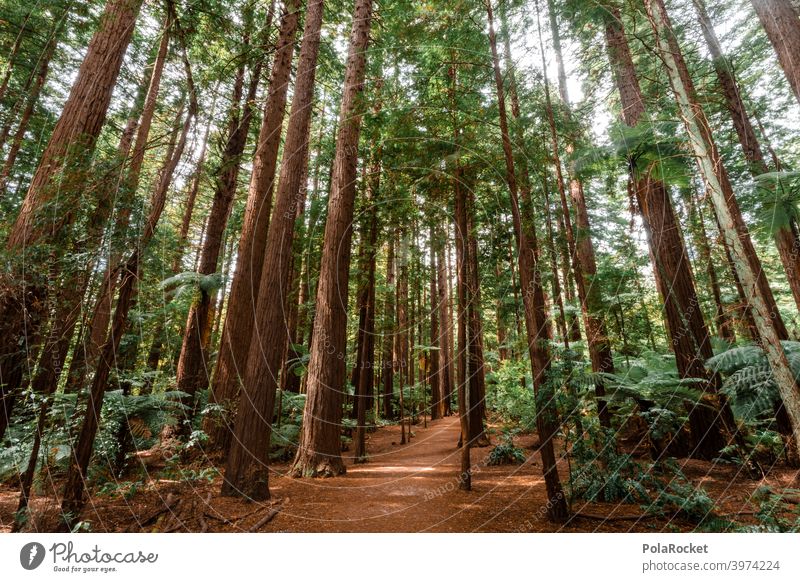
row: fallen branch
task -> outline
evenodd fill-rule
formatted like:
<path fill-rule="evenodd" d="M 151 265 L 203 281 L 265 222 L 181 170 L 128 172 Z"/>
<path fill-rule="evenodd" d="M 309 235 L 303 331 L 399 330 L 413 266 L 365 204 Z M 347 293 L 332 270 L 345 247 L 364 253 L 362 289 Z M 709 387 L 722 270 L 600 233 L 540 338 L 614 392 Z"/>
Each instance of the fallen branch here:
<path fill-rule="evenodd" d="M 144 527 L 153 524 L 160 516 L 169 511 L 170 511 L 178 504 L 180 500 L 174 497 L 172 493 L 170 493 L 165 501 L 165 505 L 153 513 L 148 517 L 142 521 L 131 525 L 128 529 L 129 532 L 135 532 L 142 529 Z"/>
<path fill-rule="evenodd" d="M 252 533 L 257 531 L 274 519 L 282 509 L 284 503 L 280 503 L 282 504 L 277 505 L 269 510 L 264 517 L 261 518 L 256 524 L 251 527 L 248 531 Z"/>

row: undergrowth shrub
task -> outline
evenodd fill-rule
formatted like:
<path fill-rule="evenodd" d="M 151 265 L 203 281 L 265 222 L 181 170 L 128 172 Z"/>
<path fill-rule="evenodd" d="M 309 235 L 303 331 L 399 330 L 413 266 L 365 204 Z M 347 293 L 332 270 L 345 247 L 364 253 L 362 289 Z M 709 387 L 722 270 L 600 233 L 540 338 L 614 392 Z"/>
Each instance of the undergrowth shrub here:
<path fill-rule="evenodd" d="M 524 451 L 520 448 L 514 445 L 513 440 L 518 431 L 504 431 L 499 443 L 490 450 L 488 456 L 487 465 L 494 466 L 512 464 L 521 464 L 525 462 L 526 458 Z"/>

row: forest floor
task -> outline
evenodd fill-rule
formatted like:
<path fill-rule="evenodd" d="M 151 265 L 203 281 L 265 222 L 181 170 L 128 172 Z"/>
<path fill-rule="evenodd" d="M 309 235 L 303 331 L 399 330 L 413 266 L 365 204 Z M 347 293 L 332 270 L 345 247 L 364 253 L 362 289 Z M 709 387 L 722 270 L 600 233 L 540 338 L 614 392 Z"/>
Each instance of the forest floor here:
<path fill-rule="evenodd" d="M 546 494 L 534 435 L 519 435 L 514 443 L 524 448 L 527 459 L 523 464 L 494 466 L 486 465 L 490 447 L 472 449 L 471 458 L 473 472 L 471 492 L 459 491 L 460 451 L 456 446 L 459 433 L 458 416 L 453 416 L 413 427 L 412 441 L 400 446 L 400 426 L 387 426 L 368 434 L 368 463 L 354 465 L 352 452 L 344 453 L 347 473 L 339 477 L 322 479 L 294 479 L 286 475 L 290 464 L 275 464 L 270 484 L 272 500 L 263 504 L 219 496 L 221 477 L 186 480 L 165 479 L 154 476 L 130 490 L 122 486 L 113 495 L 93 495 L 83 515 L 92 532 L 151 531 L 370 532 L 615 532 L 690 531 L 697 526 L 680 518 L 644 516 L 638 504 L 573 502 L 573 516 L 566 524 L 552 524 L 546 518 Z M 764 480 L 750 480 L 731 465 L 717 465 L 704 461 L 684 460 L 679 462 L 688 479 L 704 488 L 715 502 L 716 513 L 731 516 L 744 523 L 754 523 L 753 512 L 758 509 L 750 499 L 754 491 L 763 485 L 779 489 L 798 485 L 800 472 L 776 466 Z M 57 514 L 57 498 L 40 496 L 33 501 L 34 514 L 29 530 L 50 531 Z M 19 495 L 16 489 L 4 485 L 0 490 L 0 531 L 9 531 Z M 568 469 L 564 461 L 558 466 L 564 483 L 567 479 Z"/>

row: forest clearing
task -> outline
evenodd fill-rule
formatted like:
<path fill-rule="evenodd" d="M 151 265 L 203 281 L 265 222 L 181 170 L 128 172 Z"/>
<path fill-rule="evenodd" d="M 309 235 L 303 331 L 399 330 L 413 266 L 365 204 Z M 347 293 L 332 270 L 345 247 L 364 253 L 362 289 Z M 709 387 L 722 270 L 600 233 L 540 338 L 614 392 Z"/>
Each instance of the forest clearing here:
<path fill-rule="evenodd" d="M 799 532 L 800 519 L 800 3 L 796 0 L 153 0 L 0 0 L 0 531 L 12 532 Z"/>

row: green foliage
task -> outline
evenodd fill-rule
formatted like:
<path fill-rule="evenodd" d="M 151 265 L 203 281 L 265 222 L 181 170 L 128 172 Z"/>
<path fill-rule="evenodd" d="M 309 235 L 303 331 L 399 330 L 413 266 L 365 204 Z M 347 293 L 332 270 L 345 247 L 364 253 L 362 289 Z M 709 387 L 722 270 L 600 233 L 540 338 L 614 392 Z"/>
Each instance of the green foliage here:
<path fill-rule="evenodd" d="M 513 438 L 518 431 L 505 431 L 501 438 L 500 443 L 494 446 L 490 451 L 488 457 L 487 464 L 491 466 L 511 464 L 521 464 L 525 462 L 526 458 L 524 451 L 520 448 L 514 445 Z"/>
<path fill-rule="evenodd" d="M 773 417 L 776 406 L 780 403 L 780 395 L 765 353 L 759 346 L 745 345 L 726 350 L 707 360 L 706 365 L 710 370 L 721 374 L 725 377 L 722 392 L 729 397 L 733 411 L 739 417 L 749 421 L 753 421 Z M 782 344 L 788 360 L 796 378 L 800 378 L 800 342 L 783 341 Z"/>
<path fill-rule="evenodd" d="M 498 365 L 496 369 L 486 375 L 487 390 L 486 400 L 488 409 L 498 414 L 500 418 L 509 423 L 513 422 L 523 430 L 531 430 L 535 429 L 536 413 L 535 401 L 532 384 L 529 379 L 529 366 L 525 360 L 516 361 L 506 360 Z"/>
<path fill-rule="evenodd" d="M 616 450 L 612 435 L 603 430 L 600 429 L 587 433 L 588 439 L 579 439 L 574 444 L 572 452 L 574 463 L 571 467 L 569 483 L 569 488 L 572 499 L 578 498 L 593 501 L 645 502 L 649 499 L 646 489 L 641 485 L 642 466 L 629 455 L 619 454 Z"/>
<path fill-rule="evenodd" d="M 196 293 L 201 291 L 206 294 L 212 294 L 221 288 L 223 284 L 222 274 L 216 273 L 206 275 L 195 272 L 182 272 L 166 279 L 161 282 L 160 288 L 165 291 L 175 289 L 175 297 L 179 297 L 185 293 Z"/>
<path fill-rule="evenodd" d="M 745 533 L 756 533 L 760 532 L 775 533 L 796 532 L 800 531 L 800 507 L 796 504 L 788 504 L 783 497 L 788 494 L 796 497 L 800 494 L 800 490 L 794 489 L 785 490 L 782 494 L 775 493 L 769 486 L 761 486 L 753 493 L 751 500 L 758 504 L 759 509 L 756 514 L 759 524 L 755 526 L 748 526 L 740 527 L 737 531 Z"/>
<path fill-rule="evenodd" d="M 759 187 L 758 196 L 758 207 L 761 223 L 767 227 L 770 233 L 776 233 L 781 229 L 790 228 L 793 223 L 797 223 L 799 217 L 798 208 L 798 202 L 800 202 L 800 172 L 794 171 L 781 171 L 779 172 L 770 172 L 757 176 L 756 180 Z"/>
<path fill-rule="evenodd" d="M 279 424 L 273 424 L 271 436 L 271 447 L 270 458 L 277 461 L 283 461 L 291 459 L 294 455 L 298 445 L 304 407 L 307 395 L 279 390 L 277 404 L 279 408 L 276 412 L 280 417 Z"/>
<path fill-rule="evenodd" d="M 653 463 L 643 463 L 636 460 L 630 455 L 621 453 L 617 450 L 613 435 L 610 431 L 589 430 L 585 439 L 578 440 L 573 447 L 573 462 L 570 472 L 569 489 L 572 499 L 626 503 L 639 503 L 646 513 L 669 518 L 680 517 L 700 526 L 717 530 L 730 525 L 715 514 L 714 502 L 705 490 L 690 481 L 673 460 L 666 460 Z"/>

